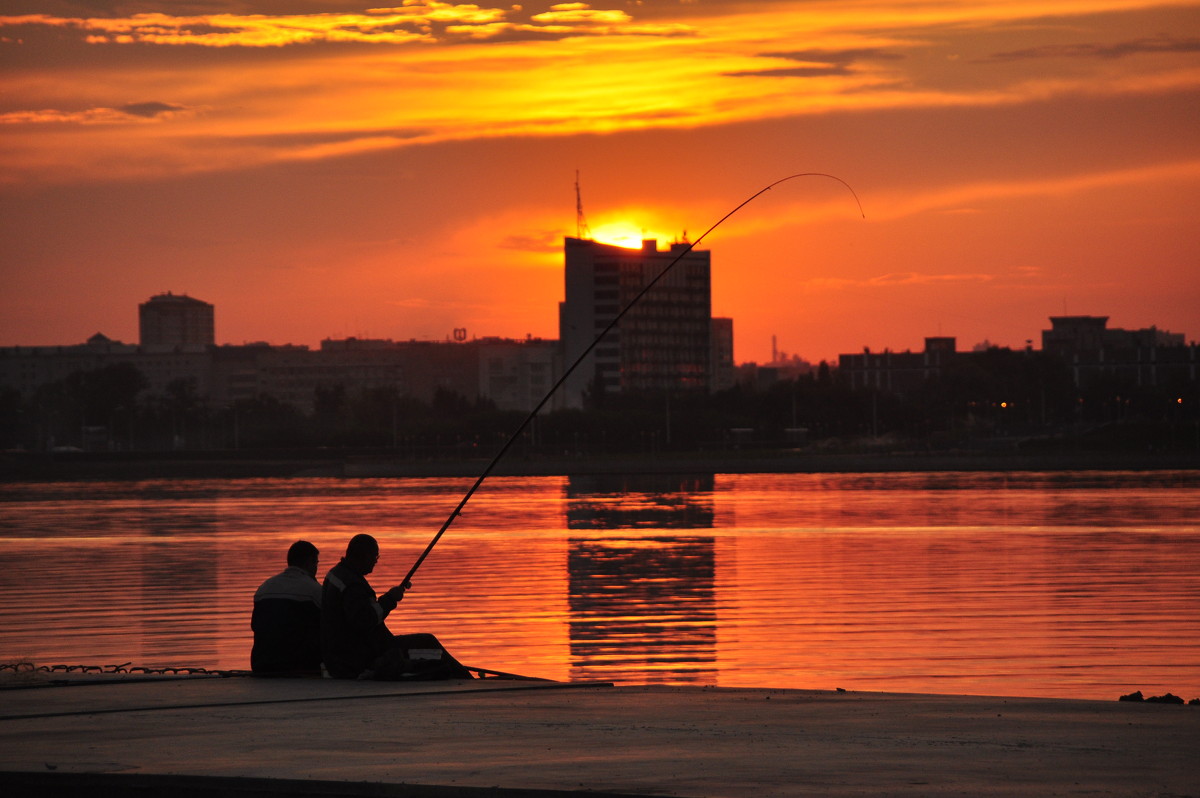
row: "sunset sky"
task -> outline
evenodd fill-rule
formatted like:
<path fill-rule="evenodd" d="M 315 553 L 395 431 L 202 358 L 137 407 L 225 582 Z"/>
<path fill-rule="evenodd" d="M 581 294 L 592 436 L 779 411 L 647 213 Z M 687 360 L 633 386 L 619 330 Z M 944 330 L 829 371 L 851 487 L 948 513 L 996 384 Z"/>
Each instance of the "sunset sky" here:
<path fill-rule="evenodd" d="M 789 181 L 756 199 L 702 242 L 713 254 L 713 314 L 735 318 L 736 360 L 769 360 L 772 344 L 813 361 L 868 347 L 918 350 L 927 334 L 956 336 L 960 346 L 1038 344 L 1051 314 L 1106 315 L 1115 328 L 1159 327 L 1200 340 L 1200 0 L 757 0 L 598 0 L 586 3 L 471 4 L 412 0 L 387 8 L 359 0 L 0 1 L 0 346 L 80 343 L 95 332 L 136 343 L 138 302 L 170 290 L 214 303 L 218 341 L 317 344 L 325 337 L 446 339 L 459 326 L 473 336 L 556 337 L 564 235 L 576 235 L 575 176 L 579 171 L 586 218 L 597 240 L 695 237 L 767 183 L 798 172 L 828 172 L 854 186 L 868 218 L 841 184 L 821 177 Z"/>

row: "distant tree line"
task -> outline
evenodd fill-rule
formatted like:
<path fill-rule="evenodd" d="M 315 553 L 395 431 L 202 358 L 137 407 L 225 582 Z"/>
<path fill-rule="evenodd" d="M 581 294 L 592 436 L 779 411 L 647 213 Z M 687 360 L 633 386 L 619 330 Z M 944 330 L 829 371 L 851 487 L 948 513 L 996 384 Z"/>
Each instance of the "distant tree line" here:
<path fill-rule="evenodd" d="M 904 394 L 850 387 L 824 363 L 811 373 L 761 386 L 748 379 L 721 393 L 596 394 L 584 409 L 543 411 L 518 443 L 527 453 L 577 454 L 799 447 L 853 448 L 914 447 L 937 449 L 997 446 L 1089 446 L 1163 450 L 1200 448 L 1200 392 L 1196 384 L 1142 387 L 1113 377 L 1077 388 L 1065 363 L 1053 355 L 996 348 L 954 361 L 918 389 Z M 387 449 L 402 457 L 490 456 L 509 436 L 526 413 L 498 410 L 492 402 L 442 390 L 426 403 L 389 388 L 358 390 L 338 384 L 318 388 L 309 413 L 265 394 L 217 408 L 206 401 L 191 380 L 176 380 L 160 395 L 146 393 L 146 379 L 133 365 L 121 364 L 75 374 L 41 388 L 29 400 L 8 389 L 0 389 L 0 447 L 9 450 L 208 451 L 329 447 Z"/>

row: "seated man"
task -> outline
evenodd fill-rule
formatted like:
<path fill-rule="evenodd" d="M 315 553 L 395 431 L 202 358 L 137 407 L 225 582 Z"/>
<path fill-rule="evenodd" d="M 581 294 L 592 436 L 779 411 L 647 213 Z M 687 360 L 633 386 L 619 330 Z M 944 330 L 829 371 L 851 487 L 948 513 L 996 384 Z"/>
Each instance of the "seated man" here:
<path fill-rule="evenodd" d="M 321 588 L 316 579 L 320 552 L 312 543 L 301 540 L 292 544 L 287 553 L 288 568 L 264 582 L 255 593 L 252 620 L 254 642 L 251 654 L 251 668 L 256 675 L 319 675 L 321 662 L 320 627 Z"/>
<path fill-rule="evenodd" d="M 378 598 L 365 577 L 372 572 L 379 557 L 379 545 L 371 535 L 360 534 L 350 540 L 344 557 L 326 576 L 323 588 L 321 611 L 321 636 L 322 658 L 329 675 L 335 678 L 392 680 L 409 679 L 472 678 L 471 673 L 449 655 L 433 635 L 425 634 L 394 636 L 383 621 L 403 598 L 406 585 L 395 586 Z"/>

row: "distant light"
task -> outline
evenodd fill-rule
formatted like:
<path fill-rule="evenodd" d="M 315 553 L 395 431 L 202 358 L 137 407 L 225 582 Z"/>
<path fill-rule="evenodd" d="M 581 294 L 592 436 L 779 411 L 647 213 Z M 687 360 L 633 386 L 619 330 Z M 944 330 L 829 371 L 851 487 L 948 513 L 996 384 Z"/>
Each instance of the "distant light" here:
<path fill-rule="evenodd" d="M 1183 403 L 1183 399 L 1184 398 L 1180 397 L 1176 399 L 1178 405 Z"/>
<path fill-rule="evenodd" d="M 1001 402 L 1000 405 L 1001 408 L 1006 408 L 1008 407 L 1008 403 L 1006 402 Z"/>

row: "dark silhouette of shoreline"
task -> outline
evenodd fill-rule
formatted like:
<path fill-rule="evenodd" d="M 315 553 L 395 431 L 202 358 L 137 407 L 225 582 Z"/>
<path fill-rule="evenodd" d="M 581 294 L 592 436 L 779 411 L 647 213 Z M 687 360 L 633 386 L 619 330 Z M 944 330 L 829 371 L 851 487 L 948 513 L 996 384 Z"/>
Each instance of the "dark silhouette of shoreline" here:
<path fill-rule="evenodd" d="M 514 455 L 501 461 L 493 473 L 497 476 L 548 476 L 585 474 L 756 473 L 844 473 L 964 471 L 1039 471 L 1200 470 L 1200 452 L 1065 451 L 1047 452 L 996 451 L 899 451 L 883 452 L 763 450 L 686 453 L 559 455 Z M 35 481 L 186 479 L 425 477 L 477 477 L 489 460 L 485 457 L 402 458 L 387 450 L 334 449 L 209 452 L 37 453 L 8 452 L 0 456 L 0 482 Z"/>

